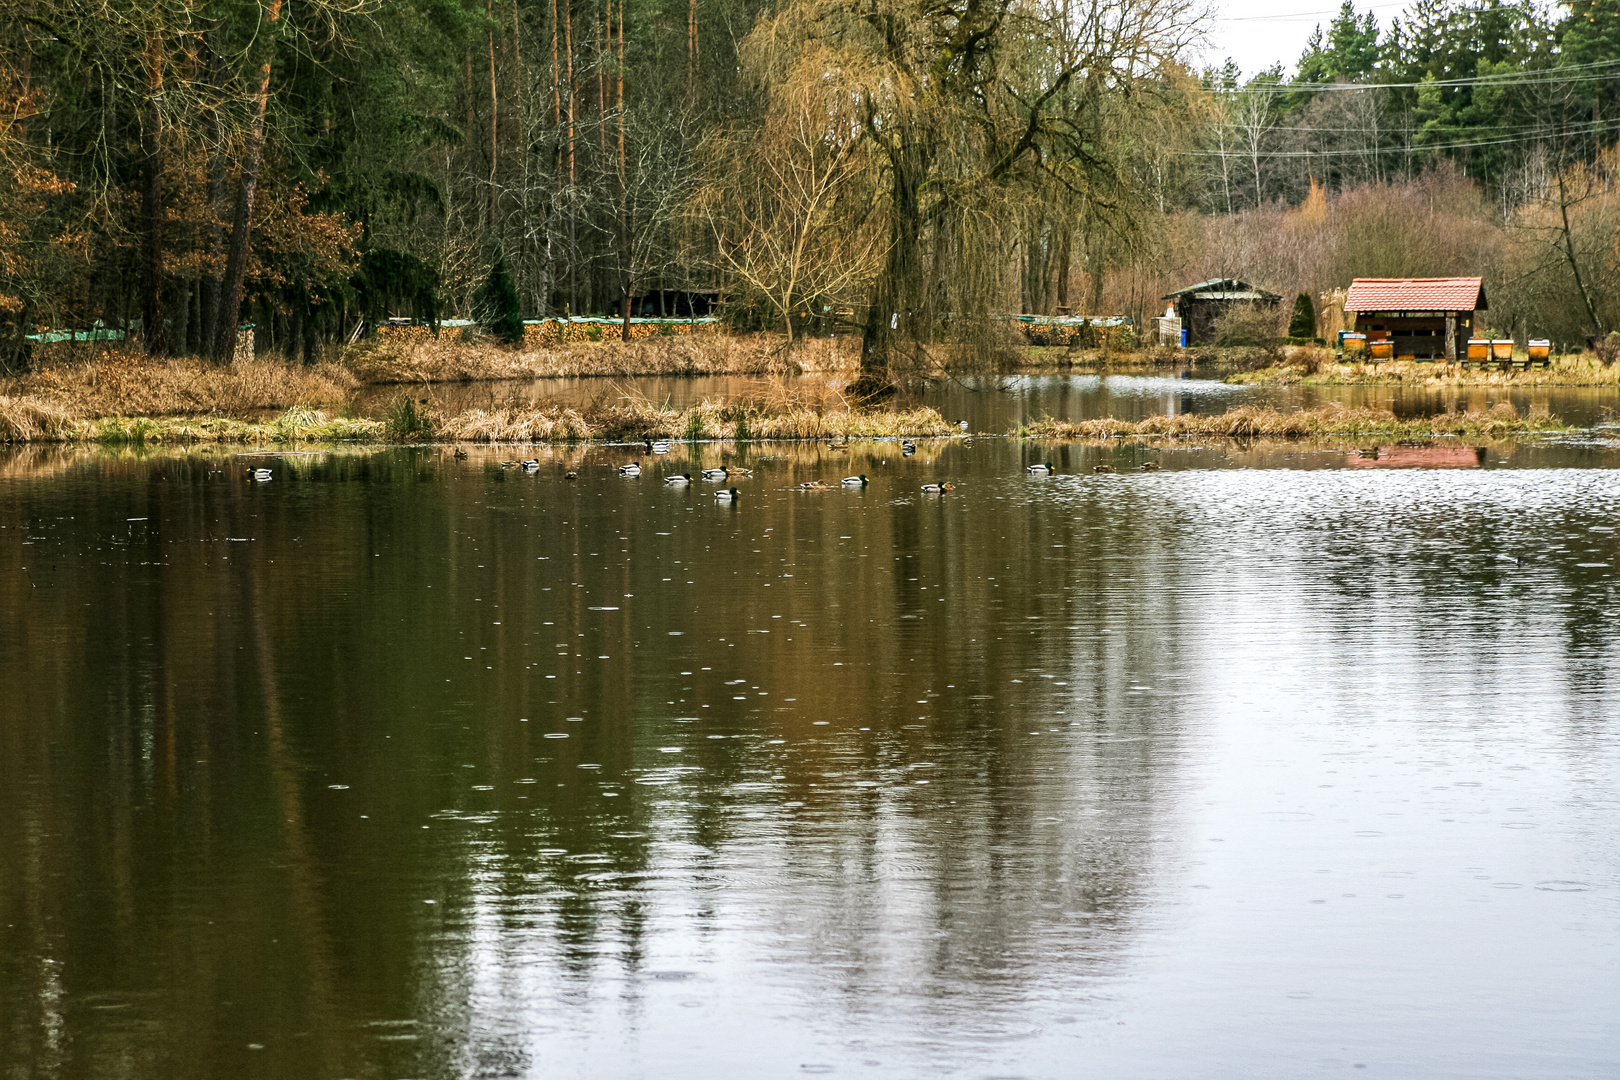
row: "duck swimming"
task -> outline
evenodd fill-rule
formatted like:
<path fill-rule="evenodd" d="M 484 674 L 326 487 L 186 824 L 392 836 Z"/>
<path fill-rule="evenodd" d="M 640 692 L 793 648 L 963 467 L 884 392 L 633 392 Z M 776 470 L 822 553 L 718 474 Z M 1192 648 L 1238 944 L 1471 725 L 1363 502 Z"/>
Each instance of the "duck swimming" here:
<path fill-rule="evenodd" d="M 620 475 L 630 477 L 639 476 L 641 472 L 641 466 L 639 462 L 635 462 L 618 467 L 618 471 Z"/>
<path fill-rule="evenodd" d="M 911 456 L 917 452 L 917 443 L 907 440 L 902 440 L 901 446 L 903 456 Z"/>
<path fill-rule="evenodd" d="M 1159 471 L 1161 467 L 1160 463 L 1151 461 L 1142 464 L 1140 467 L 1143 471 Z"/>
<path fill-rule="evenodd" d="M 1115 466 L 1103 464 L 1105 465 L 1097 465 L 1093 467 L 1092 472 L 1099 474 L 1111 474 L 1116 472 Z"/>
<path fill-rule="evenodd" d="M 669 453 L 672 443 L 670 439 L 664 439 L 654 440 L 649 438 L 644 441 L 647 451 L 654 454 L 665 454 Z"/>
<path fill-rule="evenodd" d="M 701 474 L 703 479 L 709 481 L 721 481 L 727 479 L 730 474 L 730 470 L 724 467 L 704 469 Z"/>
<path fill-rule="evenodd" d="M 1036 475 L 1050 475 L 1055 473 L 1055 467 L 1050 461 L 1039 464 L 1034 464 L 1026 466 L 1026 470 L 1029 474 Z"/>
<path fill-rule="evenodd" d="M 736 502 L 740 500 L 740 496 L 737 488 L 731 487 L 732 488 L 718 490 L 714 493 L 718 502 Z"/>
<path fill-rule="evenodd" d="M 950 482 L 941 482 L 931 483 L 922 485 L 921 490 L 926 493 L 942 493 L 954 490 L 956 486 Z"/>
<path fill-rule="evenodd" d="M 681 474 L 673 474 L 665 476 L 664 483 L 671 485 L 685 485 L 691 483 L 691 476 L 688 472 Z"/>
<path fill-rule="evenodd" d="M 248 471 L 250 475 L 255 482 L 267 482 L 272 480 L 272 471 L 267 468 L 259 468 L 249 467 Z"/>
<path fill-rule="evenodd" d="M 854 487 L 863 487 L 868 486 L 869 482 L 866 474 L 860 474 L 857 476 L 851 476 L 844 478 L 841 482 L 843 486 Z"/>
<path fill-rule="evenodd" d="M 799 484 L 798 488 L 802 490 L 819 490 L 826 489 L 828 485 L 824 482 L 820 481 L 807 481 Z"/>

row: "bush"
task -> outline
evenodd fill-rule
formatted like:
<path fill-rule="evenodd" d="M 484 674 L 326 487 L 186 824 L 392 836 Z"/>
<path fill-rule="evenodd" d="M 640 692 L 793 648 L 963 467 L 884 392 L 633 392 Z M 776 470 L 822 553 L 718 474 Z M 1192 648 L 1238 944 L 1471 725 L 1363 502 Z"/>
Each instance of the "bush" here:
<path fill-rule="evenodd" d="M 1606 337 L 1593 339 L 1591 345 L 1592 351 L 1598 360 L 1606 367 L 1612 366 L 1620 356 L 1620 332 L 1610 332 Z"/>
<path fill-rule="evenodd" d="M 1280 317 L 1276 306 L 1264 304 L 1235 304 L 1214 321 L 1211 329 L 1216 345 L 1224 347 L 1242 346 L 1259 347 L 1275 347 L 1280 329 Z"/>
<path fill-rule="evenodd" d="M 1314 305 L 1309 293 L 1301 292 L 1295 302 L 1288 330 L 1288 336 L 1293 339 L 1313 339 L 1316 335 L 1316 315 Z"/>

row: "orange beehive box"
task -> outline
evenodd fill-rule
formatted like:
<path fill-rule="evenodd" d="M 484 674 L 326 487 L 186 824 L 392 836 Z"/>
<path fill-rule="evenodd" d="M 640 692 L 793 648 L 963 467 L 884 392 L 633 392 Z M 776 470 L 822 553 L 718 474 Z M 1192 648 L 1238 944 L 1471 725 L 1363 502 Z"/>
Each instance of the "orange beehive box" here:
<path fill-rule="evenodd" d="M 1490 344 L 1489 339 L 1468 339 L 1466 357 L 1469 361 L 1482 361 L 1489 358 Z"/>

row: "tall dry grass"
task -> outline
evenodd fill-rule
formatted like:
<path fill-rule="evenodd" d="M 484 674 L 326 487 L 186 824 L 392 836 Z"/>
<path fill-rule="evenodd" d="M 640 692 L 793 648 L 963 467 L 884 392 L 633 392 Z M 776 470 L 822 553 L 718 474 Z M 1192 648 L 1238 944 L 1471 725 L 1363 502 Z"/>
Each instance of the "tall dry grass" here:
<path fill-rule="evenodd" d="M 344 352 L 343 364 L 364 383 L 421 383 L 559 377 L 753 375 L 842 370 L 858 364 L 859 339 L 809 339 L 789 349 L 780 335 L 745 335 L 710 334 L 657 337 L 638 341 L 568 342 L 541 348 L 506 348 L 487 342 L 466 342 L 447 332 L 438 338 L 386 336 Z"/>
<path fill-rule="evenodd" d="M 345 368 L 329 363 L 306 366 L 265 358 L 217 366 L 199 358 L 150 359 L 139 354 L 104 351 L 86 360 L 48 362 L 31 374 L 0 380 L 0 395 L 60 410 L 75 420 L 117 415 L 194 415 L 215 413 L 239 416 L 297 405 L 338 404 L 359 384 Z"/>
<path fill-rule="evenodd" d="M 1511 404 L 1501 403 L 1486 412 L 1445 413 L 1421 419 L 1402 420 L 1389 410 L 1332 406 L 1310 410 L 1283 410 L 1254 406 L 1236 408 L 1223 413 L 1149 417 L 1140 421 L 1105 418 L 1076 421 L 1048 418 L 1033 422 L 1019 432 L 1033 438 L 1058 439 L 1209 436 L 1235 438 L 1298 438 L 1323 435 L 1375 435 L 1402 438 L 1421 438 L 1439 435 L 1495 436 L 1564 430 L 1564 426 L 1549 416 L 1520 417 Z"/>
<path fill-rule="evenodd" d="M 834 438 L 948 435 L 953 429 L 936 410 L 924 407 L 906 411 L 858 411 L 846 408 L 824 409 L 800 403 L 764 404 L 741 399 L 723 401 L 705 400 L 685 410 L 664 410 L 642 400 L 630 399 L 615 403 L 572 407 L 550 406 L 515 406 L 489 410 L 477 409 L 431 421 L 435 437 L 442 439 L 494 442 L 534 442 L 586 440 L 627 441 L 650 438 L 793 440 Z"/>

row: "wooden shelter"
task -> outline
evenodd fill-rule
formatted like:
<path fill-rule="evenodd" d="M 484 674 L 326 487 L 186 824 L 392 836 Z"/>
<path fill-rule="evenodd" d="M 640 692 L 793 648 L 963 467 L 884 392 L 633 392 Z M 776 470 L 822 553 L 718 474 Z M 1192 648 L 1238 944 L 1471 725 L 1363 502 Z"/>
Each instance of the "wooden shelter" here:
<path fill-rule="evenodd" d="M 1276 307 L 1282 299 L 1280 295 L 1265 290 L 1239 279 L 1210 279 L 1166 295 L 1161 298 L 1172 302 L 1177 317 L 1193 342 L 1203 342 L 1209 340 L 1215 320 L 1237 305 L 1243 304 Z"/>
<path fill-rule="evenodd" d="M 1481 277 L 1449 277 L 1445 278 L 1360 278 L 1353 280 L 1344 304 L 1347 316 L 1354 316 L 1353 329 L 1366 334 L 1369 350 L 1375 342 L 1390 341 L 1394 359 L 1459 359 L 1459 337 L 1463 342 L 1479 328 L 1479 312 L 1488 308 Z"/>

